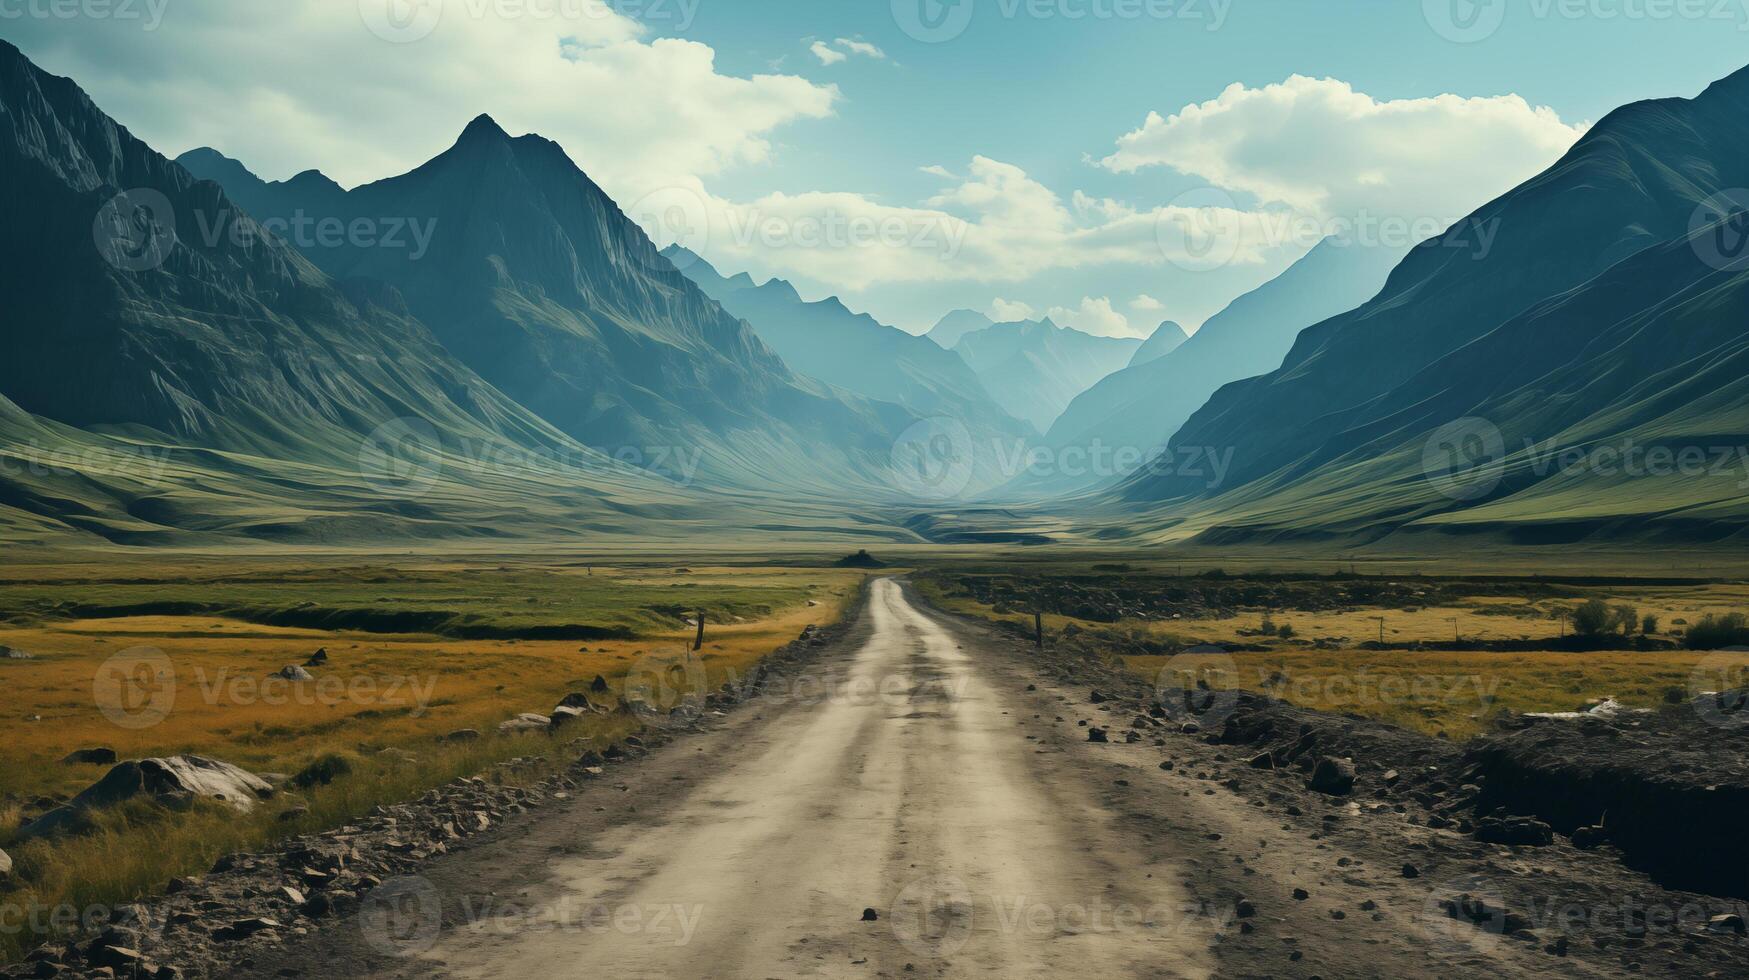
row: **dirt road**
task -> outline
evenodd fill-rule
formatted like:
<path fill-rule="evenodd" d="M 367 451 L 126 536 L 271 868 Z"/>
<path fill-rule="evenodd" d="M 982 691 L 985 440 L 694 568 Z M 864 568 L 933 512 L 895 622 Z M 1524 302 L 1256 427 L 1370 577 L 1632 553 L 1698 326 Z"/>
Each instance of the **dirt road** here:
<path fill-rule="evenodd" d="M 1615 976 L 1623 962 L 1551 955 L 1532 942 L 1490 934 L 1439 915 L 1435 905 L 1453 874 L 1535 874 L 1534 863 L 1441 869 L 1421 827 L 1363 824 L 1355 802 L 1311 800 L 1226 776 L 1244 769 L 1195 739 L 1089 742 L 1088 726 L 1128 724 L 1089 705 L 1086 690 L 1050 685 L 1020 653 L 975 629 L 919 609 L 897 582 L 880 580 L 848 638 L 779 690 L 592 783 L 560 809 L 529 816 L 495 839 L 436 861 L 418 878 L 395 883 L 403 898 L 288 946 L 285 957 L 252 965 L 262 976 L 501 977 L 1176 977 Z M 1406 854 L 1430 869 L 1427 880 L 1406 880 L 1401 871 Z"/>

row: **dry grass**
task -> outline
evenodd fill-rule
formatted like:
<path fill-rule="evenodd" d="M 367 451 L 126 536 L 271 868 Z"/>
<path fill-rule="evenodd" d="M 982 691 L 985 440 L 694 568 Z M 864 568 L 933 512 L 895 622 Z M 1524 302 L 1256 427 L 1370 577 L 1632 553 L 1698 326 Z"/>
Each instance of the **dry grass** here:
<path fill-rule="evenodd" d="M 15 907 L 104 907 L 149 893 L 173 876 L 203 872 L 222 853 L 257 848 L 284 835 L 322 830 L 515 756 L 560 755 L 546 736 L 496 737 L 451 745 L 439 738 L 467 727 L 491 734 L 502 719 L 524 711 L 547 712 L 566 693 L 585 688 L 598 673 L 619 690 L 627 678 L 687 658 L 692 631 L 672 616 L 655 620 L 672 625 L 634 640 L 459 640 L 442 636 L 274 627 L 223 615 L 147 615 L 68 619 L 52 615 L 56 602 L 88 604 L 96 591 L 141 587 L 37 573 L 37 613 L 0 626 L 0 644 L 33 653 L 35 660 L 0 661 L 4 739 L 0 741 L 0 841 L 17 862 L 15 887 L 0 900 Z M 685 605 L 735 609 L 711 621 L 697 660 L 712 687 L 745 673 L 763 656 L 795 637 L 806 625 L 835 621 L 854 596 L 863 573 L 839 570 L 755 568 L 554 569 L 550 579 L 525 566 L 512 571 L 432 566 L 418 572 L 425 593 L 398 573 L 394 590 L 376 584 L 378 609 L 435 601 L 454 608 L 491 609 L 480 597 L 511 587 L 502 581 L 481 587 L 474 583 L 506 574 L 556 610 L 562 622 L 575 623 L 580 609 L 609 613 L 631 603 L 622 621 L 648 621 L 651 609 Z M 222 807 L 172 815 L 150 806 L 123 807 L 102 815 L 93 834 L 51 842 L 11 843 L 29 798 L 67 796 L 96 780 L 107 768 L 59 763 L 74 748 L 113 747 L 123 759 L 183 753 L 219 758 L 258 772 L 295 773 L 324 754 L 343 754 L 355 771 L 327 785 L 269 804 L 245 819 Z M 247 585 L 228 581 L 263 608 L 284 608 L 334 596 L 335 577 L 302 568 L 279 576 L 256 571 Z M 112 716 L 111 657 L 134 658 L 143 651 L 162 655 L 170 683 L 127 688 L 130 706 L 168 710 Z M 267 676 L 289 664 L 301 664 L 319 647 L 331 658 L 311 682 L 268 684 Z M 565 734 L 607 741 L 627 733 L 630 721 L 598 716 Z M 0 935 L 0 963 L 28 946 L 26 935 Z M 505 617 L 538 628 L 541 614 L 520 601 Z M 293 801 L 309 806 L 309 814 L 285 823 L 277 818 Z M 189 580 L 159 573 L 165 589 L 187 588 Z M 171 700 L 152 700 L 152 692 L 168 689 Z"/>

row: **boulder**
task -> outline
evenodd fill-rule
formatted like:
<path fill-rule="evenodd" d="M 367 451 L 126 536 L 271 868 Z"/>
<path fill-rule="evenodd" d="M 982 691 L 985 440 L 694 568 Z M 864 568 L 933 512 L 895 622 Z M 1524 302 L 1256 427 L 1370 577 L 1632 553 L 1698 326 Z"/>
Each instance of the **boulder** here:
<path fill-rule="evenodd" d="M 513 734 L 538 731 L 548 731 L 551 726 L 551 720 L 549 716 L 532 713 L 523 713 L 514 718 L 502 722 L 498 727 L 499 732 L 505 734 Z"/>
<path fill-rule="evenodd" d="M 295 683 L 314 680 L 313 676 L 303 667 L 296 665 L 288 665 L 272 675 Z"/>
<path fill-rule="evenodd" d="M 578 692 L 568 693 L 559 703 L 557 707 L 577 709 L 584 713 L 596 713 L 601 711 L 589 699 L 586 695 Z"/>
<path fill-rule="evenodd" d="M 1347 760 L 1326 756 L 1315 765 L 1307 785 L 1309 789 L 1329 795 L 1347 795 L 1352 791 L 1356 778 L 1355 766 Z"/>
<path fill-rule="evenodd" d="M 320 648 L 308 658 L 305 666 L 321 666 L 327 664 L 329 656 L 325 648 Z"/>
<path fill-rule="evenodd" d="M 13 660 L 27 660 L 34 659 L 33 655 L 21 650 L 5 646 L 0 646 L 0 659 Z"/>
<path fill-rule="evenodd" d="M 603 676 L 597 674 L 589 686 L 591 692 L 597 694 L 606 694 L 609 690 L 609 685 Z"/>
<path fill-rule="evenodd" d="M 1550 826 L 1542 821 L 1527 817 L 1490 817 L 1482 820 L 1475 831 L 1476 840 L 1486 843 L 1519 846 L 1547 846 L 1553 843 L 1553 832 Z"/>
<path fill-rule="evenodd" d="M 13 865 L 12 859 L 2 850 L 0 850 L 0 883 L 4 883 L 9 881 L 12 875 Z"/>
<path fill-rule="evenodd" d="M 62 765 L 114 765 L 118 760 L 118 755 L 114 749 L 100 747 L 77 750 L 69 754 L 60 761 Z"/>
<path fill-rule="evenodd" d="M 560 704 L 549 717 L 549 725 L 553 730 L 581 720 L 589 714 L 586 709 Z"/>
<path fill-rule="evenodd" d="M 176 756 L 125 762 L 114 767 L 103 778 L 74 797 L 69 803 L 48 812 L 19 831 L 19 839 L 32 839 L 76 828 L 86 811 L 109 807 L 144 795 L 164 805 L 177 805 L 196 797 L 218 800 L 241 812 L 252 812 L 258 801 L 273 796 L 273 787 L 257 776 L 227 763 L 195 756 Z"/>

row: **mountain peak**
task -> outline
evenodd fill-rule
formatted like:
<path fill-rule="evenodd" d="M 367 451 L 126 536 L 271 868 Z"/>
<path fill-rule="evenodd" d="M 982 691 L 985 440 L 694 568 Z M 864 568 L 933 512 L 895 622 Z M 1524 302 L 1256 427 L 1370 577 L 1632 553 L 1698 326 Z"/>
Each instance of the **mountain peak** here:
<path fill-rule="evenodd" d="M 508 134 L 489 114 L 483 113 L 474 118 L 463 131 L 457 143 L 481 141 L 500 141 L 510 139 Z"/>

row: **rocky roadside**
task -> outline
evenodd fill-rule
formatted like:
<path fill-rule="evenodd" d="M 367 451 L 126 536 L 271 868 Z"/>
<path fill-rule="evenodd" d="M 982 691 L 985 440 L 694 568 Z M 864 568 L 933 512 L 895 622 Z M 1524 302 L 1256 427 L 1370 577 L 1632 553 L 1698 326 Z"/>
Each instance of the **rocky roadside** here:
<path fill-rule="evenodd" d="M 487 772 L 428 791 L 416 801 L 373 809 L 364 819 L 326 832 L 287 839 L 260 853 L 224 855 L 206 875 L 174 879 L 161 895 L 111 910 L 101 927 L 76 940 L 46 944 L 32 951 L 24 962 L 0 970 L 0 977 L 66 980 L 168 980 L 217 977 L 238 971 L 261 970 L 283 948 L 374 908 L 391 920 L 411 876 L 431 859 L 512 833 L 537 811 L 564 807 L 584 782 L 605 778 L 617 767 L 629 766 L 656 746 L 704 729 L 803 666 L 851 628 L 867 590 L 837 623 L 823 628 L 812 627 L 761 661 L 758 672 L 739 685 L 725 685 L 661 719 L 661 724 L 602 747 L 580 738 L 564 743 L 555 735 L 555 757 L 569 758 L 560 771 L 536 778 L 554 767 L 549 756 L 512 759 Z"/>
<path fill-rule="evenodd" d="M 1340 893 L 1361 899 L 1308 921 L 1303 908 L 1277 923 L 1292 925 L 1299 948 L 1329 949 L 1346 942 L 1342 919 L 1360 917 L 1398 929 L 1400 942 L 1462 964 L 1529 955 L 1553 974 L 1749 977 L 1749 942 L 1744 936 L 1745 903 L 1725 892 L 1711 894 L 1661 886 L 1615 840 L 1614 820 L 1590 823 L 1599 800 L 1633 798 L 1648 784 L 1704 783 L 1725 800 L 1738 764 L 1718 739 L 1674 753 L 1669 741 L 1701 735 L 1686 724 L 1625 717 L 1606 723 L 1530 722 L 1464 746 L 1360 718 L 1310 711 L 1246 692 L 1159 690 L 1087 648 L 1033 647 L 1025 631 L 1002 624 L 974 622 L 1068 694 L 1060 713 L 1080 720 L 1089 742 L 1150 746 L 1161 751 L 1158 765 L 1188 796 L 1227 799 L 1271 816 L 1327 857 L 1289 901 L 1310 906 Z M 1235 975 L 1254 975 L 1262 897 L 1246 894 L 1250 866 L 1267 857 L 1213 834 L 1197 891 L 1234 901 L 1240 932 L 1216 950 Z M 1663 810 L 1662 838 L 1698 862 L 1730 851 L 1712 850 L 1698 830 L 1711 828 L 1712 811 Z M 1536 805 L 1577 786 L 1592 792 L 1571 809 L 1581 817 L 1551 825 Z M 1574 775 L 1531 796 L 1519 789 L 1562 766 Z M 1639 813 L 1679 796 L 1649 794 Z M 1635 764 L 1639 781 L 1610 769 Z M 1693 756 L 1715 757 L 1704 767 Z"/>

